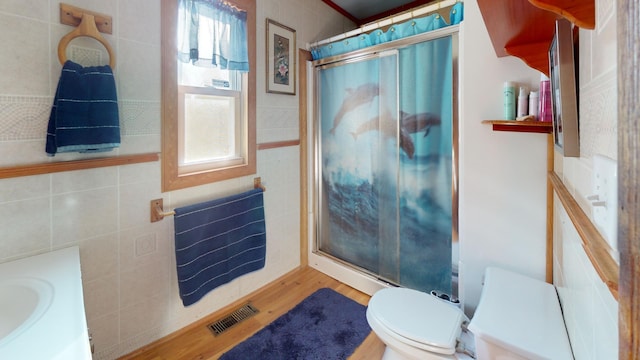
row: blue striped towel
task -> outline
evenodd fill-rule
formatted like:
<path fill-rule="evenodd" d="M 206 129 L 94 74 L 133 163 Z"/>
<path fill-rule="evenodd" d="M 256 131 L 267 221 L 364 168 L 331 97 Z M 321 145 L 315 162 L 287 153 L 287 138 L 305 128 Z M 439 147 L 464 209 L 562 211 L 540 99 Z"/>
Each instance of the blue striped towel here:
<path fill-rule="evenodd" d="M 247 192 L 198 204 L 176 208 L 174 220 L 176 260 L 180 296 L 185 306 L 191 305 L 215 288 L 240 276 L 264 268 L 266 249 L 266 232 L 262 189 L 255 189 Z"/>
<path fill-rule="evenodd" d="M 47 129 L 46 152 L 50 157 L 59 152 L 98 152 L 109 151 L 120 145 L 120 132 L 118 107 L 115 82 L 112 70 L 109 66 L 84 67 L 71 61 L 66 61 L 62 70 L 53 104 Z"/>

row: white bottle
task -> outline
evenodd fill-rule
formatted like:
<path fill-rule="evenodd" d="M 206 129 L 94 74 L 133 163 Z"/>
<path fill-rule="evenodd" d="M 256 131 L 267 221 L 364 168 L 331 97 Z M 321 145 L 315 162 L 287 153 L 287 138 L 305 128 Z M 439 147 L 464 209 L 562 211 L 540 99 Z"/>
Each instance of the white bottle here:
<path fill-rule="evenodd" d="M 528 115 L 528 95 L 527 90 L 524 86 L 520 86 L 517 107 L 517 118 L 523 117 Z"/>
<path fill-rule="evenodd" d="M 539 96 L 537 91 L 532 91 L 529 96 L 529 115 L 531 115 L 535 118 L 532 120 L 536 121 L 538 120 Z"/>

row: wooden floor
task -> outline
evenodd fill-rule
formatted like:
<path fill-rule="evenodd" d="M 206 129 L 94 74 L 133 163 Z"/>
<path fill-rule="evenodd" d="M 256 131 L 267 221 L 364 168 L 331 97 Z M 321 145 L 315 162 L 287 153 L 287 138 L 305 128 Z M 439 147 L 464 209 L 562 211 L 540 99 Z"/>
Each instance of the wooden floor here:
<path fill-rule="evenodd" d="M 309 267 L 295 271 L 264 287 L 235 303 L 177 332 L 121 358 L 123 360 L 134 360 L 217 359 L 224 353 L 285 313 L 318 289 L 328 287 L 364 305 L 368 303 L 370 297 L 344 284 Z M 227 330 L 216 338 L 207 327 L 208 324 L 226 316 L 240 306 L 249 302 L 259 309 L 259 313 Z M 372 332 L 349 359 L 355 360 L 364 359 L 380 359 L 384 350 L 384 345 Z"/>

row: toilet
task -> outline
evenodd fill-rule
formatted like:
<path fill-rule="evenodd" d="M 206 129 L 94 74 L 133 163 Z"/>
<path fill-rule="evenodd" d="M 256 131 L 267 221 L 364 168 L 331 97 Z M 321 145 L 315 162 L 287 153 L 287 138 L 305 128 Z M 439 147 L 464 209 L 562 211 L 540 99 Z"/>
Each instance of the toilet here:
<path fill-rule="evenodd" d="M 469 359 L 475 354 L 476 359 L 573 359 L 571 348 L 555 287 L 550 284 L 499 268 L 489 267 L 486 271 L 479 303 L 471 322 L 458 307 L 429 294 L 407 288 L 387 288 L 377 291 L 371 298 L 366 311 L 367 322 L 386 347 L 382 360 L 418 359 L 422 360 L 439 359 Z M 468 332 L 462 330 L 468 327 Z"/>

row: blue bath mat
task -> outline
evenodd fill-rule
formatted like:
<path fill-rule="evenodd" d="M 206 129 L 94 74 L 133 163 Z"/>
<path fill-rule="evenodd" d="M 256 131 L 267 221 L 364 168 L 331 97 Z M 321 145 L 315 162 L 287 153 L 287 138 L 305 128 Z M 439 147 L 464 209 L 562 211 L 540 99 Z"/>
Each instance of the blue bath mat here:
<path fill-rule="evenodd" d="M 328 288 L 322 288 L 308 297 L 291 310 L 258 332 L 223 355 L 220 359 L 225 360 L 267 359 L 276 360 L 295 359 L 299 360 L 313 359 L 332 360 L 347 359 L 369 334 L 371 330 L 366 319 L 366 307 Z"/>

